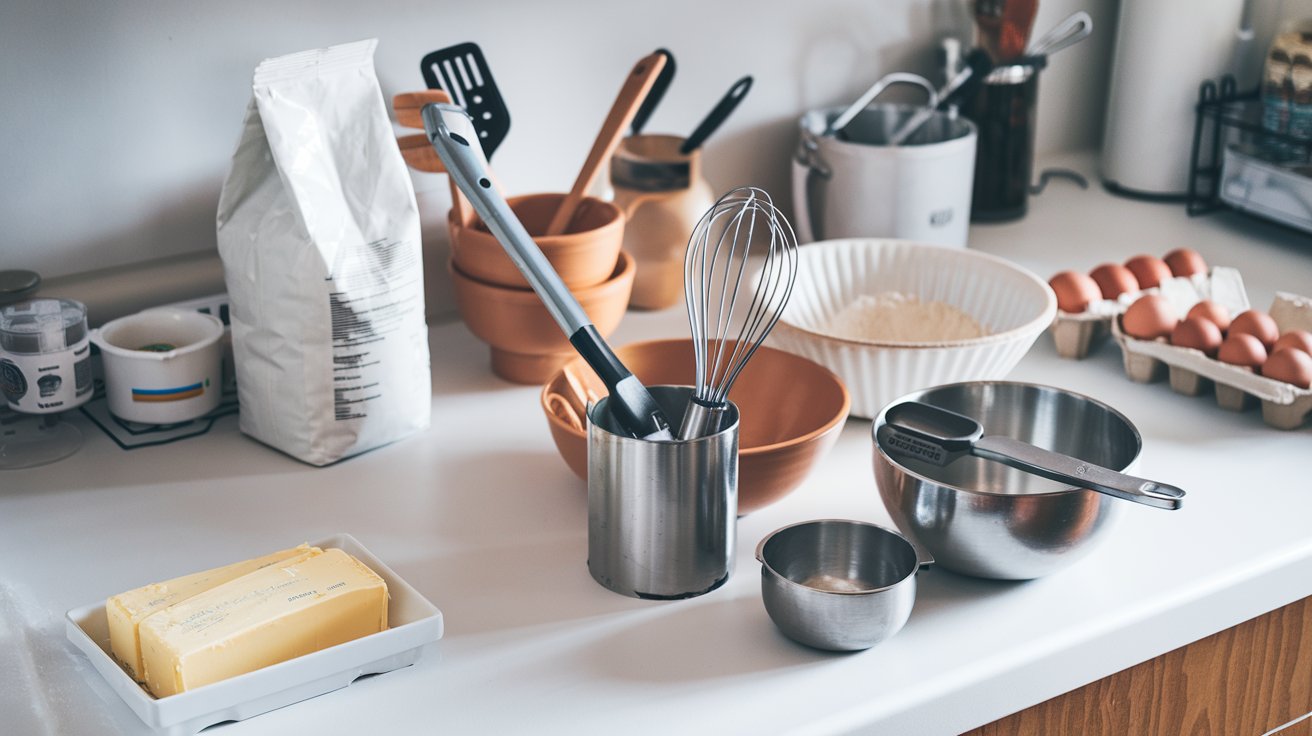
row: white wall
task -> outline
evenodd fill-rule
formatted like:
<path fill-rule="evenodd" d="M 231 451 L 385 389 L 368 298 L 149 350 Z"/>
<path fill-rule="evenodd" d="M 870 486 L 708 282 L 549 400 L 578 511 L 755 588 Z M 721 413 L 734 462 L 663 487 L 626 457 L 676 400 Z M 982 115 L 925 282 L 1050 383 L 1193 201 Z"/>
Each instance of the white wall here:
<path fill-rule="evenodd" d="M 768 187 L 787 199 L 786 176 L 796 118 L 804 108 L 848 102 L 881 74 L 900 69 L 932 74 L 936 39 L 968 19 L 963 0 L 669 0 L 641 3 L 594 0 L 387 0 L 375 3 L 305 0 L 146 1 L 5 0 L 0 18 L 0 268 L 32 268 L 49 277 L 214 247 L 213 213 L 248 97 L 251 71 L 262 58 L 369 37 L 381 39 L 375 62 L 385 95 L 423 87 L 417 62 L 428 51 L 470 39 L 481 44 L 508 101 L 514 125 L 493 164 L 511 192 L 567 189 L 629 66 L 658 45 L 672 49 L 679 65 L 676 80 L 647 130 L 687 133 L 737 76 L 752 72 L 757 82 L 742 108 L 706 147 L 706 174 L 717 189 L 748 182 Z M 1095 16 L 1095 38 L 1056 57 L 1040 83 L 1040 150 L 1094 147 L 1098 144 L 1116 0 L 1045 0 L 1035 28 L 1042 31 L 1075 9 L 1086 8 Z M 444 177 L 422 176 L 416 181 L 427 220 L 439 221 L 447 204 Z"/>

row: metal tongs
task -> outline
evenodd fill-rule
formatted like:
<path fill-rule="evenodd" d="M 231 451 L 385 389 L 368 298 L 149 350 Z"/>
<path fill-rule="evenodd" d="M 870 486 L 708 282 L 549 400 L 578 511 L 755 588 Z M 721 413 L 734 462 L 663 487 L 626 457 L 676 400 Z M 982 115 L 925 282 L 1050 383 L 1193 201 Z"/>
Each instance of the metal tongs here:
<path fill-rule="evenodd" d="M 587 315 L 495 187 L 470 116 L 464 109 L 451 104 L 431 103 L 422 108 L 424 126 L 434 148 L 454 182 L 470 201 L 478 215 L 501 244 L 579 353 L 606 385 L 610 393 L 611 412 L 622 426 L 637 438 L 674 441 L 667 418 L 648 390 L 623 364 L 606 343 Z"/>

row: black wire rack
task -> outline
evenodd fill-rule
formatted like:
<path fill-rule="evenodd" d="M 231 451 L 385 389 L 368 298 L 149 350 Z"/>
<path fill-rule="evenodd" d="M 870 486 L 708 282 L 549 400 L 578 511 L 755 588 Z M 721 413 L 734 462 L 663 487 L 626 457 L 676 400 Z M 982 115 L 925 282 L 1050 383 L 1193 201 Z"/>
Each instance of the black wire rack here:
<path fill-rule="evenodd" d="M 1206 214 L 1231 206 L 1221 198 L 1223 164 L 1227 149 L 1242 151 L 1246 154 L 1292 170 L 1312 163 L 1312 138 L 1268 129 L 1264 124 L 1264 109 L 1260 88 L 1240 92 L 1233 77 L 1227 75 L 1218 81 L 1207 80 L 1200 85 L 1192 144 L 1186 206 L 1190 216 Z M 1247 212 L 1259 218 L 1263 215 Z"/>

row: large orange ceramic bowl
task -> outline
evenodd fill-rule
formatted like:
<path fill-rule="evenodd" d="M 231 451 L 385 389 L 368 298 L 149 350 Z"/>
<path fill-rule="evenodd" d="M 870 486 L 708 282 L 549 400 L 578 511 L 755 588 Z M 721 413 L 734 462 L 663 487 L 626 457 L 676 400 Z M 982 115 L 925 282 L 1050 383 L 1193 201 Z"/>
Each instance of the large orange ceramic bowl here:
<path fill-rule="evenodd" d="M 537 294 L 529 288 L 520 289 L 490 284 L 469 276 L 452 263 L 449 267 L 458 309 L 471 333 L 492 347 L 492 368 L 494 373 L 509 381 L 526 384 L 539 384 L 548 379 L 576 354 L 574 349 Z M 622 252 L 608 279 L 599 285 L 571 290 L 600 333 L 607 336 L 617 327 L 626 310 L 635 274 L 635 261 Z"/>
<path fill-rule="evenodd" d="M 548 193 L 510 197 L 507 203 L 566 285 L 572 289 L 595 286 L 608 280 L 615 270 L 624 237 L 625 217 L 620 208 L 614 204 L 590 197 L 581 202 L 567 232 L 556 236 L 542 236 L 563 199 L 563 194 Z M 468 276 L 490 284 L 525 289 L 531 288 L 501 245 L 471 209 L 467 207 L 465 223 L 456 223 L 454 211 L 447 217 L 452 235 L 452 256 L 455 267 Z"/>
<path fill-rule="evenodd" d="M 729 397 L 740 409 L 739 466 L 739 514 L 745 514 L 772 504 L 794 491 L 834 444 L 850 409 L 848 390 L 835 374 L 810 360 L 764 346 L 757 351 L 735 383 Z M 588 397 L 578 400 L 572 383 L 601 397 L 607 389 L 581 359 L 573 359 L 545 383 L 540 399 L 556 446 L 569 468 L 586 480 L 587 464 L 586 423 L 580 412 Z M 616 349 L 616 354 L 645 385 L 693 385 L 694 363 L 692 340 L 670 339 L 634 343 Z"/>

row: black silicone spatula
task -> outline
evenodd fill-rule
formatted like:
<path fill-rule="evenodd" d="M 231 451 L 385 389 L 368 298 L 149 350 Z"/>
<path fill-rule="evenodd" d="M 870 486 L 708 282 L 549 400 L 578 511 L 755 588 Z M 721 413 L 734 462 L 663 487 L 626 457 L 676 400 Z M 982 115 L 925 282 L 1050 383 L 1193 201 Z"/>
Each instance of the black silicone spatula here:
<path fill-rule="evenodd" d="M 484 54 L 476 43 L 466 42 L 431 52 L 421 59 L 421 72 L 428 88 L 445 90 L 457 105 L 464 108 L 470 115 L 484 153 L 489 159 L 505 138 L 510 128 L 510 118 L 508 109 L 491 73 Z"/>
<path fill-rule="evenodd" d="M 982 426 L 973 418 L 921 402 L 909 401 L 888 408 L 885 413 L 885 424 L 878 429 L 881 445 L 890 453 L 914 458 L 939 466 L 947 466 L 962 456 L 972 455 L 1004 464 L 1044 478 L 1098 491 L 1115 497 L 1158 508 L 1174 510 L 1180 508 L 1185 492 L 1177 487 L 1131 476 L 1070 456 L 1040 448 L 1020 440 L 1004 436 L 984 436 Z"/>

